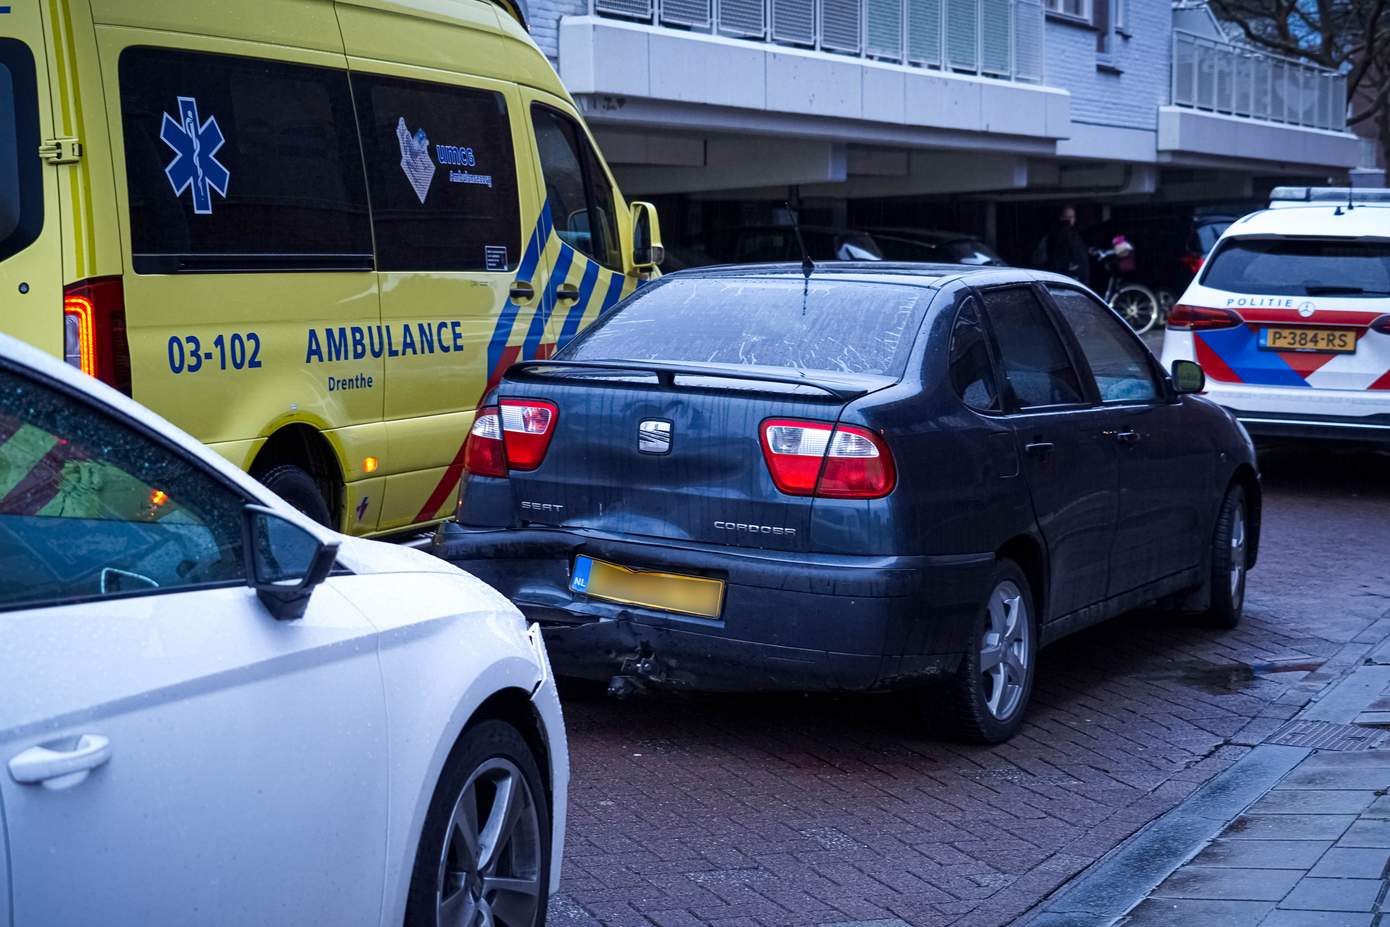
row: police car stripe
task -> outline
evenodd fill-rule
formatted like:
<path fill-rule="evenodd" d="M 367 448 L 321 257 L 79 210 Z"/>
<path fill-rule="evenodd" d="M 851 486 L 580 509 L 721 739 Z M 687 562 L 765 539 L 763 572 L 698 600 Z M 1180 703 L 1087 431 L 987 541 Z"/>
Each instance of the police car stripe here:
<path fill-rule="evenodd" d="M 1275 352 L 1260 350 L 1257 344 L 1257 333 L 1248 326 L 1241 326 L 1195 334 L 1195 340 L 1206 347 L 1223 362 L 1240 382 L 1255 385 L 1309 387 L 1308 382 Z"/>

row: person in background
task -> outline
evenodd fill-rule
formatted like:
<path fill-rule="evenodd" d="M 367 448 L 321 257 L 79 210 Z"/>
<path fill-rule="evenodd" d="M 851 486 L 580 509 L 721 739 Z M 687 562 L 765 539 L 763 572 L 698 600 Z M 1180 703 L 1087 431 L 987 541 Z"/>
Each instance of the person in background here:
<path fill-rule="evenodd" d="M 1076 212 L 1074 206 L 1066 205 L 1060 211 L 1056 224 L 1039 243 L 1034 253 L 1034 263 L 1047 270 L 1070 276 L 1085 285 L 1089 285 L 1090 269 L 1088 248 L 1076 228 Z"/>

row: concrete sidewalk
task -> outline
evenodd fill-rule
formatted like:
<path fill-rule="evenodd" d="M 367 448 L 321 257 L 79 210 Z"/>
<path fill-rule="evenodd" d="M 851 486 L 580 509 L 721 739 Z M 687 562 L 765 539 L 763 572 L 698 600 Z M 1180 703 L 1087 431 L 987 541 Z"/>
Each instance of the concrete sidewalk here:
<path fill-rule="evenodd" d="M 1371 927 L 1381 911 L 1390 911 L 1386 877 L 1390 851 L 1390 749 L 1355 753 L 1313 753 L 1189 861 L 1162 882 L 1151 895 L 1116 923 L 1131 927 L 1218 925 L 1233 927 Z"/>
<path fill-rule="evenodd" d="M 1252 749 L 1235 764 L 1203 785 L 1179 806 L 1155 820 L 1042 905 L 1026 927 L 1245 927 L 1325 927 L 1390 927 L 1390 695 L 1390 635 L 1362 650 L 1348 673 L 1301 698 L 1302 709 L 1292 720 L 1254 735 Z M 1383 633 L 1389 613 L 1376 626 Z"/>

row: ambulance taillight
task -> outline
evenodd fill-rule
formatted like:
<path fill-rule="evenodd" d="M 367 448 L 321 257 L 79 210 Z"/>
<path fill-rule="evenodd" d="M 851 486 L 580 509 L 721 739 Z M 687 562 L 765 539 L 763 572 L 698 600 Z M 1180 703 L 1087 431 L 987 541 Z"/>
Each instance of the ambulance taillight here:
<path fill-rule="evenodd" d="M 73 366 L 131 396 L 131 367 L 125 319 L 122 282 L 119 276 L 89 279 L 68 285 L 64 290 L 64 359 Z"/>

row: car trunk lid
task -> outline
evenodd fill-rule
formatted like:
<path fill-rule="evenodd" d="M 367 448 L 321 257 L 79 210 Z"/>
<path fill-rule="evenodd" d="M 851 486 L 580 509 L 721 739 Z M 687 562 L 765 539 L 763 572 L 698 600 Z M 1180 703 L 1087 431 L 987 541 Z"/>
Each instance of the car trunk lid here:
<path fill-rule="evenodd" d="M 517 523 L 592 529 L 612 533 L 792 551 L 805 550 L 813 498 L 781 493 L 773 482 L 760 441 L 760 427 L 768 419 L 790 419 L 834 425 L 848 401 L 895 382 L 890 376 L 834 374 L 801 375 L 793 371 L 723 365 L 540 361 L 514 366 L 498 388 L 501 401 L 543 400 L 556 404 L 557 414 L 549 448 L 539 468 L 509 473 Z"/>

